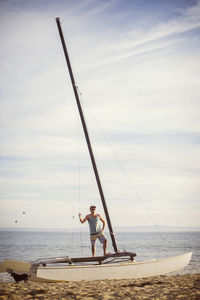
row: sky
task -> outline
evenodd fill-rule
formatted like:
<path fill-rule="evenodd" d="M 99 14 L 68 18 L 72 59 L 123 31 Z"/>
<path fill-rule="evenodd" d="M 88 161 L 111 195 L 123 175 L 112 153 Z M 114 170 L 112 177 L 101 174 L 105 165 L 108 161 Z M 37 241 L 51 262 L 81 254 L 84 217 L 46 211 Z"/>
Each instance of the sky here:
<path fill-rule="evenodd" d="M 102 207 L 85 142 L 56 24 L 55 18 L 59 16 L 88 127 L 113 227 L 126 226 L 158 225 L 200 226 L 199 178 L 200 172 L 199 150 L 200 142 L 199 110 L 200 102 L 200 1 L 186 0 L 167 1 L 153 0 L 56 0 L 0 0 L 0 35 L 1 39 L 0 56 L 0 115 L 0 227 L 53 228 L 72 228 L 79 227 L 78 213 L 87 214 L 91 204 L 96 205 L 99 213 L 104 217 L 104 213 Z"/>

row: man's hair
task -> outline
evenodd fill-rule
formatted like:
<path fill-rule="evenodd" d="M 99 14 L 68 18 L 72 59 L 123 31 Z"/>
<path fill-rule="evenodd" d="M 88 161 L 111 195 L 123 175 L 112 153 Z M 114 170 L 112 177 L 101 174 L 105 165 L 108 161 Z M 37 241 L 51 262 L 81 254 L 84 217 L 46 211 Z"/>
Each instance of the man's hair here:
<path fill-rule="evenodd" d="M 90 209 L 94 208 L 95 210 L 96 208 L 97 207 L 93 205 L 89 207 L 91 208 Z"/>

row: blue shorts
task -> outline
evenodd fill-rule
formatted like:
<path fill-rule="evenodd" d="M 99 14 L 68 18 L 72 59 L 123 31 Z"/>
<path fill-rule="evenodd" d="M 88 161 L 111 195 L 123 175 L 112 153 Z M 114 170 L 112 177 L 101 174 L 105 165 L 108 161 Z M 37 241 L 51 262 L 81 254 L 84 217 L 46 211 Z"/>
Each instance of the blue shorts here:
<path fill-rule="evenodd" d="M 96 234 L 91 234 L 90 237 L 91 245 L 94 246 L 97 239 L 98 238 L 102 245 L 106 240 L 107 240 L 105 236 L 102 232 L 100 232 Z"/>

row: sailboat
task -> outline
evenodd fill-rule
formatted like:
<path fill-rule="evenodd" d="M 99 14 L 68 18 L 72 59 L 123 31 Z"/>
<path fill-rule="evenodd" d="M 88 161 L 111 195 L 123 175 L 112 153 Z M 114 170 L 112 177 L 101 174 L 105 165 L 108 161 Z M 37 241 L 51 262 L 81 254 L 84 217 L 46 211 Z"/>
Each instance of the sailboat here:
<path fill-rule="evenodd" d="M 111 254 L 105 256 L 89 257 L 82 257 L 72 258 L 68 256 L 63 257 L 40 259 L 32 262 L 14 261 L 4 261 L 0 263 L 0 272 L 14 272 L 18 274 L 26 273 L 27 274 L 31 274 L 30 280 L 59 281 L 76 281 L 87 280 L 120 279 L 139 278 L 166 274 L 177 271 L 185 267 L 190 261 L 192 254 L 192 252 L 185 253 L 181 255 L 163 259 L 140 262 L 135 262 L 134 260 L 136 253 L 125 251 L 120 252 L 117 246 L 103 191 L 94 155 L 82 109 L 76 84 L 74 78 L 64 38 L 61 26 L 60 19 L 56 18 L 57 25 L 66 61 L 76 101 L 89 153 L 101 200 L 106 218 L 111 239 L 114 252 Z"/>

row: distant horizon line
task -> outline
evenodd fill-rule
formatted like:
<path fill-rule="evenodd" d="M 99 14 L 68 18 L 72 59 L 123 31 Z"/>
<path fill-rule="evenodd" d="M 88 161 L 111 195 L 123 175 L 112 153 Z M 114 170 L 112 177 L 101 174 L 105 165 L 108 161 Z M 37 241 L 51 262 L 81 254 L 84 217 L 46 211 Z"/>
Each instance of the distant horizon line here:
<path fill-rule="evenodd" d="M 192 225 L 193 226 L 183 225 L 157 225 L 155 228 L 155 225 L 140 225 L 136 226 L 119 226 L 115 227 L 115 232 L 120 231 L 171 231 L 200 231 L 200 226 Z M 67 232 L 76 231 L 80 231 L 80 227 L 72 228 L 56 227 L 52 228 L 48 227 L 15 227 L 7 226 L 3 227 L 4 226 L 0 227 L 0 231 L 62 231 Z M 81 228 L 81 231 L 85 232 L 89 231 L 85 228 Z M 106 232 L 109 230 L 105 230 Z"/>

